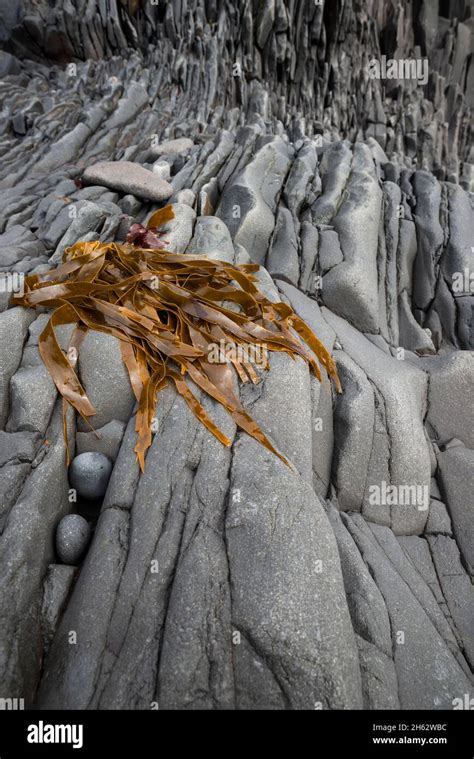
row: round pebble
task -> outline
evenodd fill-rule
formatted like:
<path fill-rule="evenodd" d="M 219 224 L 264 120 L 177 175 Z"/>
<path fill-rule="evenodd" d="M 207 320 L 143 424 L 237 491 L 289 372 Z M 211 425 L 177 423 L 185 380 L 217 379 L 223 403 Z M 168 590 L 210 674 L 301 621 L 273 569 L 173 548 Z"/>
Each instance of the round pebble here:
<path fill-rule="evenodd" d="M 75 457 L 71 464 L 69 471 L 69 480 L 71 485 L 81 497 L 88 499 L 96 499 L 101 497 L 105 494 L 112 469 L 112 463 L 108 457 L 99 452 L 85 452 Z"/>
<path fill-rule="evenodd" d="M 153 172 L 166 181 L 170 181 L 170 164 L 165 161 L 157 161 L 153 166 Z"/>
<path fill-rule="evenodd" d="M 56 530 L 56 550 L 60 560 L 65 564 L 72 565 L 77 565 L 85 552 L 89 543 L 91 534 L 91 529 L 87 521 L 81 516 L 77 514 L 69 514 L 62 518 Z"/>

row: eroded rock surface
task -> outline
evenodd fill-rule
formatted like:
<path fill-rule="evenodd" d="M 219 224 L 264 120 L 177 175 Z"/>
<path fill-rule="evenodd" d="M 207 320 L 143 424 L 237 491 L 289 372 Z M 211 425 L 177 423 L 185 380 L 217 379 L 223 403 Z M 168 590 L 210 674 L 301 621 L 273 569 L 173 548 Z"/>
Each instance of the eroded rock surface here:
<path fill-rule="evenodd" d="M 473 546 L 474 242 L 470 118 L 472 102 L 471 21 L 468 3 L 419 4 L 416 22 L 411 4 L 390 0 L 356 3 L 258 3 L 258 14 L 245 1 L 167 2 L 138 11 L 139 4 L 1 1 L 0 269 L 12 278 L 57 266 L 66 247 L 80 240 L 125 240 L 128 228 L 171 200 L 176 217 L 162 228 L 169 250 L 241 263 L 257 261 L 259 286 L 271 300 L 289 302 L 333 354 L 345 392 L 336 396 L 325 373 L 320 384 L 302 361 L 275 352 L 259 385 L 241 387 L 241 400 L 292 465 L 293 470 L 236 428 L 221 406 L 204 397 L 203 405 L 233 444 L 226 449 L 201 426 L 171 387 L 158 396 L 154 439 L 142 475 L 135 460 L 134 398 L 116 338 L 90 331 L 79 354 L 78 371 L 97 412 L 94 431 L 68 413 L 71 455 L 94 451 L 107 455 L 114 466 L 103 502 L 85 504 L 68 482 L 59 397 L 39 355 L 38 340 L 48 315 L 8 305 L 9 293 L 0 292 L 0 696 L 18 697 L 34 708 L 153 709 L 447 709 L 471 692 L 474 655 Z M 62 564 L 55 550 L 56 529 L 63 516 L 80 512 L 93 532 L 90 547 L 75 567 Z M 367 60 L 396 56 L 428 60 L 428 81 L 371 79 Z M 58 330 L 65 351 L 72 332 Z"/>

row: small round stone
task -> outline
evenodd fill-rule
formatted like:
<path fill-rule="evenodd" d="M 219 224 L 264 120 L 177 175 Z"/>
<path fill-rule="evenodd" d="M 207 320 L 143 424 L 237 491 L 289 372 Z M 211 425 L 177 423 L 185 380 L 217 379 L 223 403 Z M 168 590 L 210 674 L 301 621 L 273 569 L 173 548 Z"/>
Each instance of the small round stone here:
<path fill-rule="evenodd" d="M 105 494 L 112 469 L 112 463 L 108 457 L 99 452 L 84 452 L 73 459 L 69 471 L 69 480 L 71 485 L 81 497 L 88 499 L 96 499 L 101 497 Z"/>
<path fill-rule="evenodd" d="M 89 543 L 91 534 L 91 529 L 87 521 L 81 516 L 77 514 L 69 514 L 62 518 L 56 530 L 56 550 L 59 558 L 64 564 L 73 565 L 78 564 L 86 549 Z"/>

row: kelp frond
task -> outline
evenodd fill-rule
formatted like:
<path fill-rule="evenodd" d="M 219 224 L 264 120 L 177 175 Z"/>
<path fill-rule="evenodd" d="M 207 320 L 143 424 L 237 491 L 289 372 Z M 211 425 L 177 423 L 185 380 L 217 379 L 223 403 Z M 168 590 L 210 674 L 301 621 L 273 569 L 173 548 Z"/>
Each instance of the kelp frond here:
<path fill-rule="evenodd" d="M 122 355 L 138 405 L 136 417 L 137 442 L 135 450 L 142 472 L 152 437 L 152 427 L 157 393 L 171 381 L 197 418 L 224 446 L 232 443 L 216 426 L 190 388 L 188 379 L 225 408 L 238 426 L 287 463 L 242 405 L 234 389 L 234 368 L 242 382 L 259 381 L 249 356 L 255 347 L 302 357 L 321 380 L 318 360 L 341 391 L 334 361 L 322 343 L 287 304 L 270 302 L 256 285 L 257 264 L 234 265 L 200 256 L 173 253 L 166 250 L 159 227 L 175 216 L 171 205 L 153 213 L 146 228 L 138 224 L 131 227 L 126 243 L 79 242 L 65 250 L 62 264 L 55 270 L 26 277 L 24 295 L 14 298 L 15 304 L 31 307 L 42 306 L 55 309 L 39 339 L 40 353 L 61 395 L 86 420 L 96 413 L 68 356 L 59 346 L 55 330 L 59 325 L 76 324 L 71 346 L 78 348 L 87 330 L 91 329 L 115 336 L 120 340 Z M 223 342 L 242 349 L 218 362 L 210 358 L 212 349 Z"/>

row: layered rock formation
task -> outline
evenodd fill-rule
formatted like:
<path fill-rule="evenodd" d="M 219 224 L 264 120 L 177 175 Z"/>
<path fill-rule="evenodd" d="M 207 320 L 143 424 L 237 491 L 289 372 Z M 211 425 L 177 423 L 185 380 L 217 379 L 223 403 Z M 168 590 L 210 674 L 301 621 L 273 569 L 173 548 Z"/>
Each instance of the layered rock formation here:
<path fill-rule="evenodd" d="M 270 371 L 257 386 L 240 388 L 243 402 L 295 468 L 295 472 L 236 428 L 223 409 L 205 397 L 204 406 L 234 444 L 225 449 L 197 421 L 170 387 L 160 394 L 156 411 L 157 429 L 142 476 L 135 462 L 134 399 L 115 338 L 90 332 L 79 354 L 79 373 L 97 412 L 94 422 L 99 438 L 70 413 L 69 427 L 77 452 L 100 450 L 116 463 L 102 505 L 71 500 L 61 423 L 61 402 L 38 353 L 38 338 L 49 316 L 9 305 L 10 292 L 0 293 L 1 434 L 0 585 L 0 697 L 21 697 L 38 708 L 230 709 L 443 709 L 470 692 L 474 657 L 472 577 L 474 341 L 470 110 L 472 94 L 470 3 L 405 2 L 211 1 L 22 3 L 5 4 L 1 27 L 0 268 L 11 278 L 57 266 L 65 247 L 79 240 L 124 240 L 130 224 L 170 201 L 177 217 L 165 227 L 169 250 L 260 264 L 259 284 L 270 299 L 288 301 L 333 353 L 345 392 L 336 397 L 326 377 L 320 385 L 302 361 L 272 353 Z M 76 568 L 59 563 L 54 534 L 63 515 L 79 511 L 95 529 L 88 552 Z M 428 81 L 371 79 L 368 63 L 383 58 L 428 60 Z M 70 329 L 60 335 L 66 350 Z"/>

